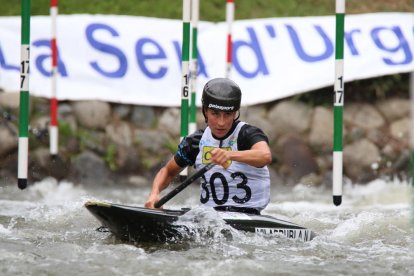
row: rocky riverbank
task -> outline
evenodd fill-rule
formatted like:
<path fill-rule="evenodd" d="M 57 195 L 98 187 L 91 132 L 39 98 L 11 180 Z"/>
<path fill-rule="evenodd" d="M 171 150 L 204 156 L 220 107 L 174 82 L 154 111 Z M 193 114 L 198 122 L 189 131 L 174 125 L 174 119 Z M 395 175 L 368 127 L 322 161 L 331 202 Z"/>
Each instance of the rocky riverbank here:
<path fill-rule="evenodd" d="M 29 183 L 49 176 L 89 185 L 109 185 L 114 183 L 123 184 L 148 185 L 159 167 L 172 157 L 177 147 L 180 132 L 180 112 L 178 108 L 167 108 L 125 105 L 96 101 L 59 102 L 59 159 L 50 159 L 48 145 L 49 103 L 48 99 L 30 97 Z M 273 178 L 274 185 L 290 185 L 300 182 L 307 185 L 332 185 L 333 113 L 331 105 L 312 106 L 290 99 L 267 104 L 241 108 L 241 119 L 263 129 L 269 137 L 273 155 L 273 162 L 270 167 Z M 352 102 L 346 103 L 344 111 L 344 173 L 347 180 L 363 183 L 379 177 L 406 176 L 409 170 L 409 148 L 410 106 L 407 98 L 389 98 L 370 103 Z M 17 166 L 19 93 L 0 92 L 0 175 L 1 182 L 8 183 L 15 181 L 17 173 Z M 204 118 L 199 110 L 197 117 L 198 128 L 204 127 Z"/>

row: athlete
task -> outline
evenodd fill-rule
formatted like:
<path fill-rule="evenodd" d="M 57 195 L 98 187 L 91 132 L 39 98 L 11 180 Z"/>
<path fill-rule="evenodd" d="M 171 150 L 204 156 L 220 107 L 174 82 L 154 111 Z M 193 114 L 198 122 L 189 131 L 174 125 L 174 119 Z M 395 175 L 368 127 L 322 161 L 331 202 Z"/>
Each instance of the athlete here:
<path fill-rule="evenodd" d="M 204 130 L 199 130 L 184 138 L 179 145 L 177 152 L 157 174 L 154 179 L 151 192 L 144 207 L 154 208 L 154 204 L 160 200 L 160 192 L 166 188 L 172 180 L 187 166 L 194 166 L 198 170 L 211 162 L 217 164 L 203 175 L 200 190 L 200 200 L 201 204 L 220 210 L 235 211 L 258 214 L 267 206 L 270 196 L 270 178 L 267 166 L 272 160 L 267 137 L 260 129 L 238 120 L 240 115 L 241 91 L 238 85 L 230 79 L 222 78 L 216 78 L 207 82 L 203 89 L 202 100 L 202 110 L 207 126 Z"/>

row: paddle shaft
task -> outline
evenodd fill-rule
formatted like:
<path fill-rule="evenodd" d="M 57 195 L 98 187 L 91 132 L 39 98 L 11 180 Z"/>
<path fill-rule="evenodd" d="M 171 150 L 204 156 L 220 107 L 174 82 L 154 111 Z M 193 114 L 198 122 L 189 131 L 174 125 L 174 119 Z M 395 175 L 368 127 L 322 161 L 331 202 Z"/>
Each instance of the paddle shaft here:
<path fill-rule="evenodd" d="M 172 198 L 197 179 L 201 177 L 205 173 L 212 168 L 216 164 L 210 163 L 189 177 L 166 195 L 160 199 L 157 203 L 154 204 L 155 208 L 159 208 L 162 206 Z"/>

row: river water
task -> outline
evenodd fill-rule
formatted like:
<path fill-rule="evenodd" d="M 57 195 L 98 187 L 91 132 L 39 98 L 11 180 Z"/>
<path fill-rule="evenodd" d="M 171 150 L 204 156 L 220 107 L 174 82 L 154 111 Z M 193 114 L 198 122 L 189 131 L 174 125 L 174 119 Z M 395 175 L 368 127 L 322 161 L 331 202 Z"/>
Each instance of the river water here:
<path fill-rule="evenodd" d="M 218 228 L 216 234 L 176 244 L 129 244 L 118 241 L 110 233 L 95 231 L 101 225 L 82 205 L 89 199 L 106 200 L 112 202 L 142 206 L 149 191 L 147 187 L 114 186 L 110 187 L 87 187 L 66 182 L 57 183 L 54 179 L 46 179 L 20 191 L 14 182 L 0 185 L 0 275 L 414 275 L 414 236 L 412 230 L 412 188 L 408 182 L 376 180 L 366 185 L 345 185 L 342 206 L 334 207 L 329 190 L 299 185 L 291 189 L 272 189 L 272 201 L 263 213 L 291 221 L 309 228 L 319 235 L 313 240 L 305 243 L 280 237 L 266 237 L 235 231 L 231 240 L 222 237 Z M 198 188 L 192 185 L 168 203 L 169 209 L 197 206 Z"/>

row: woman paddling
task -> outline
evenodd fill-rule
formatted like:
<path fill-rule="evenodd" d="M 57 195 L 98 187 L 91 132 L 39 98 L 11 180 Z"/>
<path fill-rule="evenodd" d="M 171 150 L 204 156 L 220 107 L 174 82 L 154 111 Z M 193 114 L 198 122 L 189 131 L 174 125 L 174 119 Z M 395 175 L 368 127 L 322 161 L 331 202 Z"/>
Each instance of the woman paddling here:
<path fill-rule="evenodd" d="M 200 203 L 206 206 L 213 207 L 217 210 L 246 212 L 259 214 L 268 204 L 270 197 L 270 178 L 267 165 L 271 163 L 272 159 L 267 137 L 261 129 L 238 120 L 240 115 L 241 91 L 238 85 L 230 79 L 222 78 L 209 80 L 204 87 L 202 97 L 202 110 L 207 126 L 204 130 L 199 130 L 183 139 L 178 148 L 177 152 L 157 174 L 154 179 L 151 192 L 145 204 L 146 208 L 153 208 L 160 199 L 160 192 L 166 188 L 169 184 L 185 167 L 194 165 L 198 170 L 210 163 L 219 164 L 206 172 L 202 178 L 200 190 Z"/>

